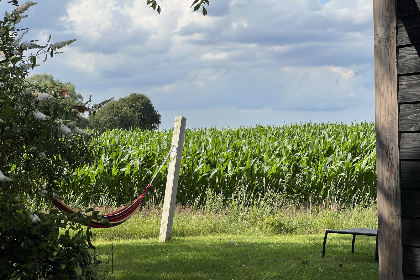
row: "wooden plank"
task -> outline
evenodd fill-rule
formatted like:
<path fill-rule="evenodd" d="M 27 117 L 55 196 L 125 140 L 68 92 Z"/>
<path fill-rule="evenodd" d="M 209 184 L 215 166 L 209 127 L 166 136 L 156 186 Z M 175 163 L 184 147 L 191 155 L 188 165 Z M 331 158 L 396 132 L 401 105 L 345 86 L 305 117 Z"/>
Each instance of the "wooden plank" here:
<path fill-rule="evenodd" d="M 403 246 L 403 264 L 402 262 L 403 269 L 402 267 L 403 271 L 404 274 L 415 275 L 420 275 L 420 248 L 416 247 L 407 246 Z M 401 278 L 394 278 L 397 279 L 403 279 Z"/>
<path fill-rule="evenodd" d="M 419 58 L 420 46 L 418 45 L 414 45 L 416 46 L 400 48 L 399 50 L 398 57 L 398 74 L 407 74 L 416 73 L 420 72 L 420 56 Z"/>
<path fill-rule="evenodd" d="M 165 195 L 164 200 L 162 212 L 161 226 L 159 236 L 159 241 L 164 242 L 169 241 L 171 237 L 175 207 L 177 190 L 178 186 L 179 174 L 181 164 L 181 160 L 184 143 L 184 138 L 186 123 L 186 119 L 181 116 L 175 118 L 174 128 L 173 130 L 172 147 L 175 147 L 177 149 L 171 155 L 168 167 L 168 171 Z"/>
<path fill-rule="evenodd" d="M 403 218 L 402 221 L 402 242 L 403 246 L 415 246 L 420 247 L 420 237 L 419 233 L 420 231 L 420 218 Z"/>
<path fill-rule="evenodd" d="M 373 0 L 374 20 L 374 53 L 375 75 L 375 112 L 376 144 L 377 192 L 378 200 L 377 204 L 378 210 L 378 239 L 379 261 L 379 279 L 402 279 L 402 255 L 401 232 L 401 201 L 399 183 L 399 162 L 398 139 L 398 107 L 397 92 L 398 88 L 396 63 L 397 59 L 396 36 L 397 25 L 396 8 L 397 0 Z"/>
<path fill-rule="evenodd" d="M 418 131 L 420 131 L 420 104 L 418 103 L 416 104 L 403 104 L 399 105 L 400 109 L 399 118 L 399 130 L 400 132 L 409 131 L 413 132 Z"/>
<path fill-rule="evenodd" d="M 420 14 L 414 17 L 404 18 L 398 20 L 397 45 L 398 46 L 406 45 L 419 44 L 420 42 Z"/>
<path fill-rule="evenodd" d="M 401 213 L 402 217 L 411 218 L 420 218 L 420 188 L 418 189 L 402 189 L 401 192 Z M 404 235 L 404 230 L 403 233 Z"/>
<path fill-rule="evenodd" d="M 420 276 L 410 275 L 405 274 L 404 276 L 404 280 L 420 280 Z"/>
<path fill-rule="evenodd" d="M 400 17 L 404 17 L 418 15 L 420 14 L 420 0 L 398 0 L 397 11 L 397 15 L 400 19 Z"/>
<path fill-rule="evenodd" d="M 401 161 L 400 165 L 401 167 L 400 184 L 401 188 L 416 188 L 420 189 L 420 162 L 418 161 Z"/>
<path fill-rule="evenodd" d="M 420 100 L 420 75 L 412 75 L 410 76 L 400 76 L 398 79 L 398 101 L 399 103 L 408 102 L 419 102 Z"/>
<path fill-rule="evenodd" d="M 401 160 L 408 159 L 416 159 L 414 160 L 420 159 L 420 133 L 401 133 L 400 136 L 400 158 Z"/>

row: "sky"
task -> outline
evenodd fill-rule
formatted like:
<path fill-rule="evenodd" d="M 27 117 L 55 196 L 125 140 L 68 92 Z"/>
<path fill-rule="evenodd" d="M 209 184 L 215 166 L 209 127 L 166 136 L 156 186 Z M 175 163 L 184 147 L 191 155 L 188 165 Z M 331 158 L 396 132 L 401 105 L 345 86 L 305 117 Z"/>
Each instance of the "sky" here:
<path fill-rule="evenodd" d="M 135 93 L 142 93 L 148 96 L 156 109 L 161 115 L 161 129 L 172 129 L 176 115 L 187 118 L 187 128 L 215 127 L 220 128 L 232 128 L 312 122 L 338 122 L 342 123 L 374 121 L 373 5 L 371 0 L 210 0 L 207 17 L 189 8 L 194 0 L 159 0 L 162 11 L 160 15 L 146 5 L 146 0 L 40 0 L 27 11 L 28 17 L 22 21 L 18 27 L 29 27 L 29 33 L 25 36 L 26 40 L 38 39 L 42 44 L 51 34 L 53 42 L 71 39 L 77 39 L 74 43 L 64 48 L 63 52 L 32 70 L 32 74 L 47 73 L 64 82 L 71 82 L 87 101 L 90 95 L 94 104 L 113 97 L 117 99 Z M 0 12 L 14 9 L 4 0 L 0 4 Z"/>

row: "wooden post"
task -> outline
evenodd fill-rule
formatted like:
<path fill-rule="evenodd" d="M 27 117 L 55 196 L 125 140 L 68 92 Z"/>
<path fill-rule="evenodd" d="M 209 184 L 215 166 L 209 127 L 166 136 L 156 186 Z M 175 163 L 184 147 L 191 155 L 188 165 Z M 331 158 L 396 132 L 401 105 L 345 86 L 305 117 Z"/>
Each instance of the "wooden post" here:
<path fill-rule="evenodd" d="M 374 0 L 374 35 L 375 79 L 375 112 L 377 169 L 378 229 L 379 273 L 379 279 L 403 279 L 402 268 L 401 218 L 401 198 L 399 182 L 399 156 L 398 111 L 397 90 L 398 92 L 396 34 L 397 20 L 397 0 Z"/>
<path fill-rule="evenodd" d="M 172 153 L 169 162 L 167 179 L 165 195 L 164 199 L 159 240 L 161 242 L 165 242 L 171 239 L 173 221 L 178 183 L 181 160 L 184 143 L 184 138 L 186 123 L 186 119 L 181 116 L 175 118 L 174 130 L 173 131 L 172 146 L 177 150 Z"/>

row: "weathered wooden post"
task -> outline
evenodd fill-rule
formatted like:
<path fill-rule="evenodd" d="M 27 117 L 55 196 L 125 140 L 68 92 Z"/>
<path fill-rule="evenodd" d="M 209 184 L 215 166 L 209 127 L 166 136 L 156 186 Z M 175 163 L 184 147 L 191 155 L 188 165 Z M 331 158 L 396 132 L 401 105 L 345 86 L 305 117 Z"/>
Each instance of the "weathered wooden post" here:
<path fill-rule="evenodd" d="M 396 0 L 374 0 L 374 37 L 375 93 L 375 111 L 377 171 L 378 227 L 379 279 L 402 279 L 402 267 L 401 263 L 402 257 L 401 234 L 401 206 L 399 182 L 398 127 L 397 79 L 396 19 Z"/>
<path fill-rule="evenodd" d="M 374 0 L 375 58 L 375 84 L 377 156 L 378 216 L 379 274 L 381 279 L 420 279 L 420 0 Z"/>
<path fill-rule="evenodd" d="M 164 199 L 159 240 L 161 242 L 165 242 L 171 239 L 173 221 L 178 183 L 181 160 L 184 143 L 184 138 L 186 123 L 186 119 L 181 116 L 175 118 L 175 122 L 173 131 L 172 146 L 175 150 L 171 155 L 169 163 L 165 195 Z"/>

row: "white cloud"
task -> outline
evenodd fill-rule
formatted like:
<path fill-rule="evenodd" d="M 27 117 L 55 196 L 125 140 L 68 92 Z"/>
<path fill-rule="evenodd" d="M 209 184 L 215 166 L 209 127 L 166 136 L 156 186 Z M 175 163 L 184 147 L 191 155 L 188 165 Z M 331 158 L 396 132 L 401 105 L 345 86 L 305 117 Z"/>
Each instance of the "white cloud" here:
<path fill-rule="evenodd" d="M 130 0 L 70 0 L 64 5 L 59 0 L 51 0 L 53 7 L 64 6 L 54 20 L 50 18 L 47 22 L 61 23 L 42 27 L 42 17 L 29 26 L 37 26 L 37 34 L 44 36 L 51 33 L 58 40 L 76 38 L 77 42 L 64 49 L 64 53 L 48 61 L 36 71 L 47 72 L 64 81 L 72 81 L 85 97 L 92 96 L 95 103 L 113 97 L 119 98 L 134 92 L 140 92 L 150 96 L 157 110 L 167 112 L 181 110 L 217 110 L 217 117 L 226 118 L 229 110 L 218 110 L 214 108 L 234 108 L 238 112 L 238 121 L 250 122 L 251 118 L 244 117 L 247 111 L 261 116 L 285 111 L 302 112 L 310 120 L 313 116 L 306 112 L 336 112 L 348 110 L 367 104 L 373 107 L 373 36 L 372 3 L 366 0 L 297 0 L 293 1 L 259 0 L 212 0 L 208 8 L 209 16 L 203 17 L 200 12 L 193 13 L 190 7 L 192 0 L 163 1 L 161 15 L 149 8 L 145 2 Z M 48 2 L 39 2 L 39 11 L 49 9 Z M 55 13 L 48 13 L 52 18 Z"/>
<path fill-rule="evenodd" d="M 290 51 L 292 50 L 292 46 L 288 45 L 276 45 L 272 46 L 269 46 L 268 49 L 276 52 L 281 52 L 279 53 Z"/>
<path fill-rule="evenodd" d="M 373 11 L 372 1 L 366 0 L 356 0 L 352 1 L 344 0 L 333 0 L 328 3 L 325 6 L 329 13 L 329 14 L 334 16 L 337 21 L 350 22 L 354 24 L 362 24 L 367 22 L 371 23 Z"/>
<path fill-rule="evenodd" d="M 232 22 L 232 24 L 231 24 L 234 30 L 235 29 L 236 29 L 240 27 L 244 27 L 244 28 L 248 27 L 248 22 L 246 20 L 242 19 L 242 20 L 236 22 Z"/>
<path fill-rule="evenodd" d="M 154 88 L 154 91 L 161 92 L 172 92 L 176 90 L 177 88 L 176 84 L 168 84 L 170 85 L 165 85 L 161 87 Z"/>
<path fill-rule="evenodd" d="M 218 53 L 206 53 L 201 56 L 201 59 L 205 61 L 218 60 L 227 60 L 228 58 L 228 53 L 226 52 L 222 52 Z"/>
<path fill-rule="evenodd" d="M 363 84 L 364 80 L 359 76 L 355 75 L 354 70 L 346 67 L 326 66 L 318 67 L 284 67 L 282 73 L 284 76 L 281 82 L 286 83 L 283 88 L 284 92 L 280 93 L 282 97 L 280 102 L 283 106 L 279 104 L 277 108 L 284 108 L 290 107 L 291 110 L 312 110 L 316 111 L 321 110 L 342 110 L 348 107 L 354 106 L 372 101 L 373 91 L 363 88 Z M 299 102 L 294 101 L 299 99 Z"/>
<path fill-rule="evenodd" d="M 95 41 L 101 38 L 106 34 L 109 34 L 110 31 L 117 31 L 120 27 L 120 20 L 116 21 L 116 15 L 119 14 L 121 19 L 125 18 L 120 7 L 116 7 L 116 0 L 98 0 L 94 1 L 78 0 L 69 3 L 67 8 L 68 16 L 67 20 L 77 35 L 85 37 L 90 40 Z"/>
<path fill-rule="evenodd" d="M 86 52 L 81 51 L 80 48 L 68 47 L 62 55 L 68 58 L 67 64 L 71 67 L 78 70 L 90 75 L 95 74 L 96 68 L 96 61 L 105 59 L 104 55 L 100 53 Z"/>

